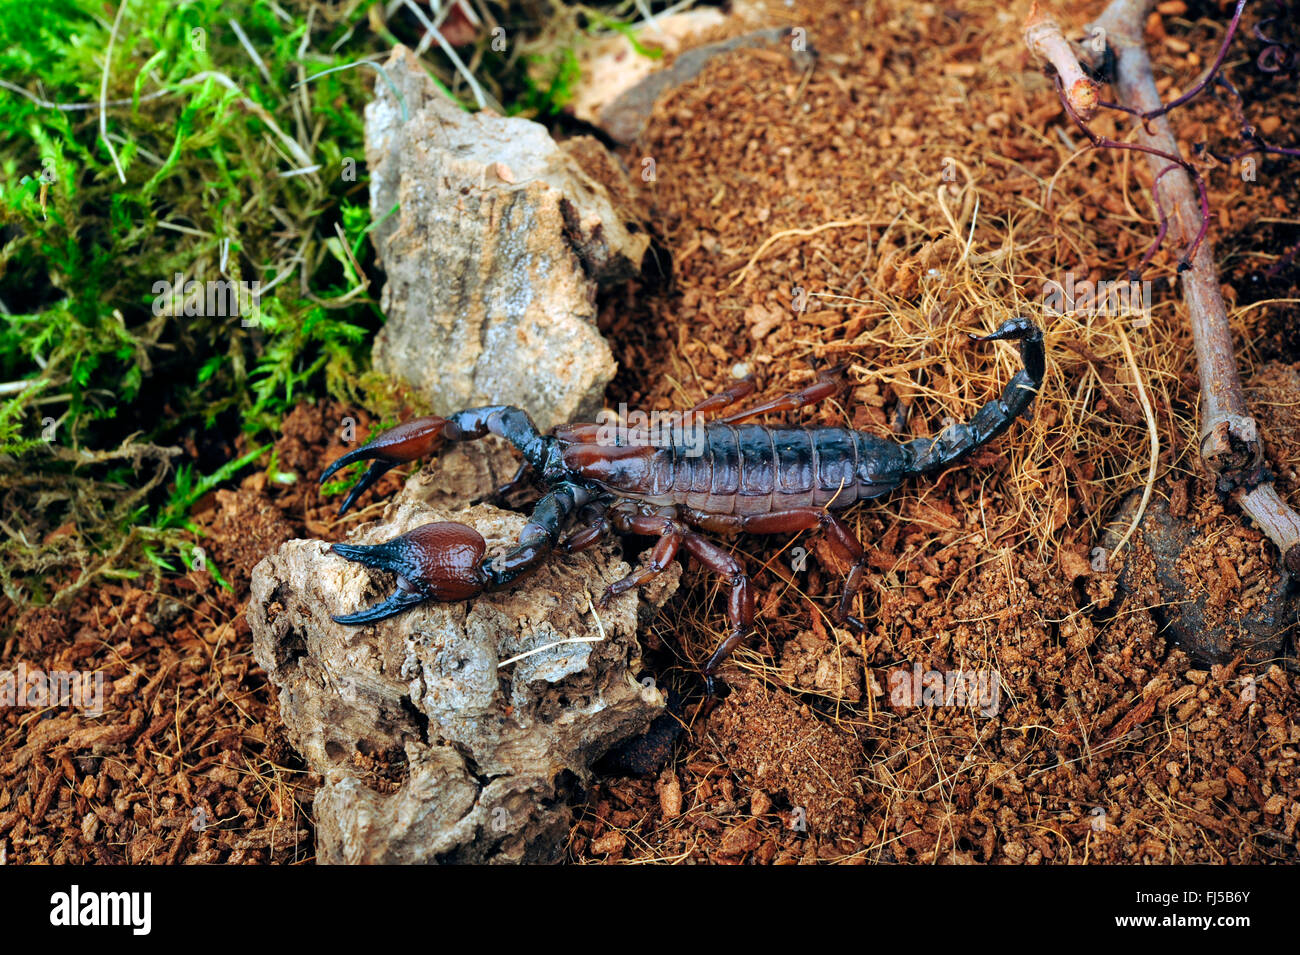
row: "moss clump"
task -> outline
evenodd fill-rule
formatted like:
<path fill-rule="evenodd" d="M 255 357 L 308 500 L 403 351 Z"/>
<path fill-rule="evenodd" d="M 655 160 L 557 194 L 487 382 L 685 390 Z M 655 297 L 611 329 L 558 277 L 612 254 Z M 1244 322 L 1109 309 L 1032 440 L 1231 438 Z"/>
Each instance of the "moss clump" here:
<path fill-rule="evenodd" d="M 179 570 L 191 546 L 188 510 L 199 494 L 254 462 L 293 402 L 328 395 L 354 403 L 384 405 L 382 394 L 365 385 L 370 338 L 383 319 L 373 300 L 363 117 L 376 69 L 395 41 L 417 46 L 425 30 L 418 17 L 399 7 L 385 23 L 381 9 L 358 2 L 291 10 L 271 0 L 128 0 L 111 8 L 81 0 L 0 0 L 0 528 L 0 584 L 11 599 L 43 601 L 74 576 L 82 587 L 93 574 L 134 574 L 151 565 Z M 453 60 L 431 45 L 425 59 L 450 94 L 469 104 L 483 95 L 513 104 L 502 109 L 548 115 L 561 108 L 576 78 L 574 14 L 512 4 L 500 8 L 474 1 L 483 18 L 478 37 Z M 540 61 L 559 64 L 551 82 L 529 82 L 528 67 Z"/>

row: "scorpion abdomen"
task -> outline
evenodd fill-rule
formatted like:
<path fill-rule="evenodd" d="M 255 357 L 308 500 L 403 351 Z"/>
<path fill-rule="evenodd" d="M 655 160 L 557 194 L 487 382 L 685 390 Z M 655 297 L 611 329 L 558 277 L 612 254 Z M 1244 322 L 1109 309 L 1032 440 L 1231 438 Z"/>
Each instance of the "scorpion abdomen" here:
<path fill-rule="evenodd" d="M 898 445 L 865 432 L 836 428 L 783 428 L 754 424 L 733 425 L 713 423 L 664 447 L 627 447 L 615 449 L 584 444 L 571 445 L 564 454 L 567 463 L 615 493 L 655 505 L 678 505 L 709 514 L 747 516 L 808 507 L 844 508 L 857 501 L 885 494 L 897 487 L 905 475 L 907 451 Z"/>

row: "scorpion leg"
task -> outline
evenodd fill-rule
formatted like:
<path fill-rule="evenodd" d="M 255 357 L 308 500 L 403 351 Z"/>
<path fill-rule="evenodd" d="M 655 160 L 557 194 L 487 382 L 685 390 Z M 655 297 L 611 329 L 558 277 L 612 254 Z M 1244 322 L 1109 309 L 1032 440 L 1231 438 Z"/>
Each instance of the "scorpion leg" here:
<path fill-rule="evenodd" d="M 842 364 L 819 372 L 816 383 L 803 389 L 782 395 L 719 419 L 720 424 L 736 424 L 764 414 L 794 410 L 815 404 L 835 395 L 845 388 L 847 384 L 845 373 L 847 366 Z"/>
<path fill-rule="evenodd" d="M 703 670 L 709 697 L 716 697 L 715 677 L 717 670 L 736 648 L 747 640 L 753 630 L 754 608 L 754 596 L 743 565 L 738 559 L 710 540 L 693 532 L 688 532 L 682 537 L 686 549 L 708 569 L 728 579 L 730 590 L 728 604 L 728 619 L 731 625 L 730 633 L 711 655 Z"/>
<path fill-rule="evenodd" d="M 863 546 L 845 522 L 837 515 L 824 508 L 796 508 L 749 516 L 707 514 L 698 512 L 687 512 L 687 520 L 700 527 L 722 533 L 781 534 L 794 533 L 820 527 L 837 555 L 850 564 L 850 569 L 832 619 L 859 632 L 864 629 L 863 622 L 850 614 L 853 599 L 861 588 L 865 576 L 866 556 Z"/>
<path fill-rule="evenodd" d="M 488 495 L 473 502 L 477 503 L 506 504 L 508 496 L 520 489 L 528 486 L 531 482 L 528 476 L 531 468 L 528 462 L 523 462 L 518 468 L 512 477 L 506 482 L 500 485 Z"/>
<path fill-rule="evenodd" d="M 562 426 L 555 429 L 554 434 L 562 441 L 573 445 L 614 443 L 618 447 L 644 447 L 655 443 L 653 437 L 645 427 L 631 427 L 622 417 L 612 420 L 603 418 L 608 412 L 602 413 L 602 423 L 580 423 Z M 753 392 L 755 384 L 751 376 L 737 382 L 721 392 L 706 397 L 680 415 L 683 422 L 688 427 L 707 414 L 729 407 Z"/>
<path fill-rule="evenodd" d="M 658 535 L 659 539 L 652 551 L 650 560 L 607 588 L 600 601 L 603 606 L 613 597 L 646 584 L 665 570 L 676 558 L 680 547 L 689 530 L 673 516 L 638 514 L 615 510 L 612 514 L 612 523 L 620 532 L 640 534 L 649 536 Z"/>
<path fill-rule="evenodd" d="M 748 395 L 752 394 L 755 389 L 755 382 L 752 376 L 742 379 L 720 392 L 706 397 L 683 413 L 688 420 L 696 416 L 708 414 L 729 407 Z"/>
<path fill-rule="evenodd" d="M 579 511 L 578 518 L 585 526 L 573 533 L 558 545 L 560 550 L 569 554 L 578 553 L 595 545 L 611 532 L 613 526 L 606 515 L 608 508 L 605 504 L 589 504 Z"/>
<path fill-rule="evenodd" d="M 935 437 L 915 439 L 902 445 L 909 460 L 903 472 L 909 476 L 932 473 L 959 462 L 974 450 L 1006 431 L 1017 418 L 1028 410 L 1041 386 L 1045 371 L 1045 358 L 1042 331 L 1029 319 L 1017 318 L 1005 322 L 988 336 L 971 336 L 972 341 L 1019 340 L 1023 368 L 1010 380 L 999 398 L 987 403 L 968 421 L 951 424 Z"/>
<path fill-rule="evenodd" d="M 866 570 L 866 553 L 860 541 L 838 515 L 823 511 L 828 519 L 823 522 L 828 539 L 838 555 L 850 563 L 850 569 L 845 581 L 835 613 L 835 619 L 859 633 L 865 630 L 864 622 L 850 613 L 853 599 L 862 588 Z"/>
<path fill-rule="evenodd" d="M 620 510 L 612 510 L 607 522 L 621 532 L 659 536 L 648 563 L 608 587 L 600 602 L 602 606 L 612 597 L 643 585 L 662 573 L 677 556 L 682 545 L 708 569 L 727 578 L 730 586 L 728 613 L 731 629 L 723 643 L 713 652 L 703 670 L 708 697 L 716 697 L 715 675 L 717 670 L 733 651 L 748 638 L 753 628 L 754 598 L 744 567 L 739 560 L 722 548 L 688 528 L 683 522 L 668 514 L 643 514 Z"/>
<path fill-rule="evenodd" d="M 552 433 L 562 441 L 578 444 L 598 443 L 607 432 L 608 424 L 584 422 L 555 427 Z"/>

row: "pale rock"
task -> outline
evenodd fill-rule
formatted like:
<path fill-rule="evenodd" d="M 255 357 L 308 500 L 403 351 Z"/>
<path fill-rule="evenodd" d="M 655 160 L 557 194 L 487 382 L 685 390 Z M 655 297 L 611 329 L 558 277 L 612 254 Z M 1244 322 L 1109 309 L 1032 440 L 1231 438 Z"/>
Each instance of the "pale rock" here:
<path fill-rule="evenodd" d="M 388 320 L 376 338 L 373 354 L 376 369 L 412 384 L 438 414 L 485 404 L 513 404 L 528 411 L 542 430 L 591 415 L 601 407 L 604 389 L 617 369 L 609 348 L 596 327 L 596 289 L 637 275 L 650 239 L 626 204 L 627 186 L 620 168 L 597 141 L 587 137 L 557 145 L 541 124 L 484 111 L 468 114 L 438 90 L 409 51 L 399 46 L 385 65 L 373 102 L 366 107 L 366 147 L 376 252 L 387 275 L 381 303 Z"/>

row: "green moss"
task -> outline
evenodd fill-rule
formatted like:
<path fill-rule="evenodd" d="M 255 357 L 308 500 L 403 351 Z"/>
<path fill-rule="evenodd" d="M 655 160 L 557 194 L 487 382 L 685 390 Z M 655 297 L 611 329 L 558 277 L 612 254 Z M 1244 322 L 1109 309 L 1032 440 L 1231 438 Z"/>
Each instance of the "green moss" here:
<path fill-rule="evenodd" d="M 163 553 L 185 550 L 178 502 L 190 500 L 177 473 L 170 498 L 150 498 L 123 515 L 113 507 L 148 477 L 124 477 L 96 455 L 127 440 L 161 446 L 191 445 L 213 427 L 243 429 L 250 441 L 273 436 L 290 404 L 309 394 L 356 398 L 356 374 L 365 367 L 368 338 L 382 320 L 352 259 L 366 265 L 368 252 L 362 109 L 370 94 L 363 71 L 336 71 L 297 88 L 305 76 L 381 51 L 375 40 L 335 53 L 324 52 L 367 19 L 365 8 L 319 13 L 311 22 L 285 23 L 270 3 L 244 0 L 169 3 L 127 0 L 108 63 L 107 111 L 97 109 L 112 24 L 98 3 L 0 1 L 0 117 L 0 380 L 13 383 L 0 411 L 0 490 L 16 520 L 36 530 L 73 522 L 79 563 L 134 531 L 145 559 L 173 566 Z M 168 292 L 179 274 L 182 282 L 242 281 L 268 287 L 255 321 L 231 312 L 229 293 L 205 285 L 187 309 Z M 49 558 L 11 540 L 5 557 L 20 571 L 45 569 Z M 262 61 L 259 67 L 244 47 L 230 21 L 238 22 Z M 195 486 L 232 476 L 228 461 Z M 42 490 L 60 484 L 69 492 L 52 500 Z M 149 462 L 167 474 L 170 455 Z"/>
<path fill-rule="evenodd" d="M 565 48 L 549 54 L 540 54 L 529 56 L 526 61 L 529 66 L 524 78 L 526 89 L 513 111 L 517 114 L 527 114 L 531 116 L 551 116 L 559 113 L 574 97 L 576 84 L 582 73 L 576 54 L 572 48 Z"/>
<path fill-rule="evenodd" d="M 375 303 L 362 115 L 378 71 L 348 67 L 382 62 L 395 39 L 414 46 L 420 35 L 398 15 L 377 33 L 365 0 L 312 6 L 311 15 L 264 0 L 125 0 L 114 35 L 115 7 L 83 0 L 0 0 L 0 511 L 0 585 L 15 600 L 51 600 L 57 588 L 41 578 L 78 566 L 81 586 L 96 575 L 130 576 L 151 568 L 179 568 L 194 547 L 188 513 L 198 488 L 210 488 L 256 463 L 295 401 L 330 396 L 392 416 L 395 401 L 368 370 L 369 342 L 383 319 Z M 572 42 L 592 11 L 555 6 L 546 23 L 511 6 L 496 11 L 503 23 L 526 22 L 498 52 L 487 32 L 464 61 L 509 110 L 551 115 L 570 101 L 579 72 Z M 232 314 L 222 288 L 190 283 L 261 283 L 258 315 Z M 437 79 L 464 101 L 464 85 L 445 60 Z M 628 16 L 631 1 L 598 16 L 607 28 Z M 524 79 L 538 63 L 550 64 L 539 82 Z"/>

